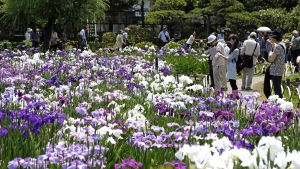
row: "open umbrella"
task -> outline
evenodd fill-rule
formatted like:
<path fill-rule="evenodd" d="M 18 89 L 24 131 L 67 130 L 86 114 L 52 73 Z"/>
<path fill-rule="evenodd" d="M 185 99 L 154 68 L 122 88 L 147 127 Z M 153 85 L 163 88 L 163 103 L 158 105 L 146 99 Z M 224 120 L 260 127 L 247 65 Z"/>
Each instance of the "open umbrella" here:
<path fill-rule="evenodd" d="M 256 30 L 259 32 L 271 32 L 271 29 L 267 27 L 261 27 Z"/>

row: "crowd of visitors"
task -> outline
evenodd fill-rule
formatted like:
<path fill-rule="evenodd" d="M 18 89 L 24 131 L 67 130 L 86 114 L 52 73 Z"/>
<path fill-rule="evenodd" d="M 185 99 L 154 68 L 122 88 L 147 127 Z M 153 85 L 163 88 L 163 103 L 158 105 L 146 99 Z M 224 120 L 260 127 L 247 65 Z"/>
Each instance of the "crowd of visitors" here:
<path fill-rule="evenodd" d="M 259 32 L 246 32 L 246 39 L 242 44 L 239 40 L 239 37 L 235 34 L 230 34 L 226 43 L 224 40 L 224 30 L 220 34 L 212 33 L 207 39 L 207 53 L 210 54 L 209 61 L 211 69 L 210 73 L 211 83 L 211 87 L 215 88 L 215 93 L 222 90 L 226 90 L 227 79 L 229 80 L 232 91 L 232 97 L 237 97 L 239 92 L 236 83 L 237 72 L 238 74 L 237 65 L 239 59 L 243 66 L 241 73 L 242 77 L 242 86 L 239 86 L 241 90 L 251 90 L 254 69 L 257 62 L 268 62 L 270 63 L 265 73 L 264 86 L 264 93 L 268 99 L 271 94 L 271 86 L 270 81 L 272 81 L 274 92 L 277 95 L 281 98 L 283 97 L 281 89 L 281 81 L 284 71 L 285 63 L 290 61 L 295 67 L 294 72 L 299 73 L 300 55 L 300 38 L 297 30 L 293 31 L 293 36 L 291 40 L 283 40 L 281 29 L 276 28 L 270 34 Z"/>
<path fill-rule="evenodd" d="M 285 63 L 290 62 L 295 66 L 294 72 L 299 73 L 300 55 L 300 39 L 298 31 L 294 30 L 292 33 L 293 37 L 289 40 L 283 40 L 281 29 L 276 28 L 269 34 L 260 32 L 259 33 L 246 31 L 246 40 L 242 43 L 237 34 L 230 34 L 227 41 L 224 40 L 227 39 L 225 30 L 221 29 L 219 34 L 213 32 L 207 39 L 207 45 L 206 49 L 209 57 L 211 85 L 215 90 L 216 93 L 223 90 L 227 90 L 227 80 L 228 80 L 232 89 L 232 97 L 238 97 L 239 92 L 239 88 L 236 83 L 237 74 L 241 73 L 242 77 L 242 84 L 240 87 L 241 90 L 251 90 L 253 75 L 257 62 L 269 62 L 270 64 L 265 73 L 264 92 L 267 98 L 271 95 L 270 79 L 274 87 L 275 94 L 282 98 L 281 83 L 281 79 L 283 75 Z M 124 30 L 120 30 L 116 38 L 116 49 L 118 50 L 126 47 L 130 45 L 128 34 L 130 30 L 127 26 Z M 40 38 L 39 31 L 35 28 L 28 28 L 25 34 L 25 39 L 32 41 L 32 47 L 39 47 Z M 78 47 L 83 51 L 88 45 L 86 36 L 87 28 L 85 25 L 78 35 Z M 165 26 L 157 35 L 163 47 L 169 42 L 174 40 L 170 35 Z M 58 49 L 58 35 L 54 28 L 52 31 L 50 41 L 50 50 L 54 51 Z M 186 43 L 189 49 L 195 41 L 196 32 L 194 31 L 188 39 Z M 63 44 L 67 42 L 67 38 L 66 29 L 64 29 L 60 38 Z M 242 69 L 236 67 L 242 65 Z"/>

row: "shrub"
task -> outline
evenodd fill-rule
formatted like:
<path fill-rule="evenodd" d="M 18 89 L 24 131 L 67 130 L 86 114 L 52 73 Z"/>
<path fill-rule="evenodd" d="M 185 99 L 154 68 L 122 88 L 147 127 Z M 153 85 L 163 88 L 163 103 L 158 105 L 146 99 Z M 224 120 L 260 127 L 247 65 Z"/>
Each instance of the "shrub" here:
<path fill-rule="evenodd" d="M 99 38 L 95 38 L 94 41 L 90 41 L 88 44 L 90 49 L 93 51 L 95 51 L 102 47 L 102 45 L 100 41 L 99 42 Z"/>
<path fill-rule="evenodd" d="M 182 47 L 182 45 L 178 43 L 174 42 L 170 42 L 164 46 L 166 47 L 164 48 L 173 49 L 178 49 Z"/>
<path fill-rule="evenodd" d="M 130 30 L 129 34 L 128 32 L 129 41 L 130 41 L 132 45 L 134 45 L 141 42 L 145 41 L 149 41 L 153 39 L 154 36 L 156 36 L 154 32 L 150 29 L 146 28 L 141 28 L 141 26 L 137 25 L 129 25 L 128 27 Z"/>
<path fill-rule="evenodd" d="M 182 39 L 177 42 L 177 43 L 182 44 L 182 43 L 186 43 L 188 39 Z"/>
<path fill-rule="evenodd" d="M 75 41 L 68 40 L 64 47 L 65 47 L 65 50 L 70 50 L 74 48 L 78 48 L 78 43 L 79 42 Z"/>
<path fill-rule="evenodd" d="M 286 33 L 283 35 L 283 39 L 289 39 L 290 40 L 291 39 L 293 35 L 290 33 Z"/>
<path fill-rule="evenodd" d="M 9 49 L 13 48 L 12 47 L 12 43 L 11 42 L 7 40 L 4 40 L 0 42 L 0 50 Z"/>
<path fill-rule="evenodd" d="M 107 32 L 103 34 L 102 39 L 102 47 L 113 48 L 115 44 L 116 40 L 116 34 L 112 32 Z"/>
<path fill-rule="evenodd" d="M 146 49 L 145 45 L 146 46 L 150 47 L 153 46 L 154 46 L 155 49 L 158 48 L 156 45 L 151 42 L 148 42 L 145 41 L 135 44 L 135 46 L 142 49 Z"/>

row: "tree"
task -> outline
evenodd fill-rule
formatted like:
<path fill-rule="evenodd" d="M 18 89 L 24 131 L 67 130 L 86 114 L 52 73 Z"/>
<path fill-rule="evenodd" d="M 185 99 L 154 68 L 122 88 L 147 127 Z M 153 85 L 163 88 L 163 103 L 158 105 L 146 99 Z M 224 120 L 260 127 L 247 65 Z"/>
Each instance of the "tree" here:
<path fill-rule="evenodd" d="M 246 31 L 254 31 L 259 25 L 260 27 L 260 22 L 258 18 L 253 16 L 253 14 L 249 12 L 245 11 L 240 11 L 242 12 L 229 13 L 231 14 L 227 15 L 226 22 L 226 27 L 228 27 L 230 28 L 232 32 L 236 33 L 241 38 L 239 39 L 247 38 L 242 36 L 244 36 Z"/>
<path fill-rule="evenodd" d="M 161 30 L 164 24 L 168 24 L 168 28 L 172 36 L 174 31 L 172 29 L 172 25 L 177 23 L 181 21 L 183 18 L 185 14 L 185 10 L 184 12 L 185 7 L 187 4 L 185 0 L 156 0 L 153 6 L 149 8 L 148 14 L 146 17 L 146 22 L 153 24 L 159 23 L 161 26 Z"/>
<path fill-rule="evenodd" d="M 270 8 L 282 8 L 286 10 L 286 11 L 290 11 L 293 7 L 297 6 L 300 2 L 299 0 L 263 0 L 238 0 L 242 3 L 243 3 L 247 11 L 249 11 L 249 12 L 262 10 Z"/>
<path fill-rule="evenodd" d="M 48 1 L 42 0 L 2 0 L 4 3 L 3 7 L 1 10 L 5 15 L 1 18 L 6 18 L 5 21 L 13 21 L 14 26 L 21 25 L 27 25 L 32 22 L 36 24 L 39 23 L 45 23 L 41 26 L 45 26 L 45 34 L 43 46 L 44 51 L 48 49 L 51 31 L 55 24 L 60 23 L 64 25 L 72 25 L 73 28 L 77 30 L 85 24 L 86 24 L 87 20 L 100 20 L 104 19 L 106 6 L 103 0 L 52 0 Z"/>
<path fill-rule="evenodd" d="M 109 1 L 104 1 L 108 6 L 109 7 L 108 10 L 111 11 L 119 11 L 117 12 L 121 11 L 126 10 L 131 8 L 140 1 L 138 0 L 107 0 Z"/>

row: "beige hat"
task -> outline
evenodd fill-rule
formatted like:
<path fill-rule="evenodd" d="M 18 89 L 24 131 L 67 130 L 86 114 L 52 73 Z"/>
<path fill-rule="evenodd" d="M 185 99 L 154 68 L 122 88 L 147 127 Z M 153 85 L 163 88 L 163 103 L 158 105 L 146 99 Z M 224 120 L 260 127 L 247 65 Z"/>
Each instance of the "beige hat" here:
<path fill-rule="evenodd" d="M 131 30 L 127 27 L 123 30 L 127 31 Z"/>
<path fill-rule="evenodd" d="M 211 34 L 208 38 L 208 42 L 206 43 L 210 43 L 214 41 L 215 39 L 216 41 L 216 36 L 212 35 Z"/>
<path fill-rule="evenodd" d="M 27 32 L 32 32 L 32 29 L 31 28 L 27 28 Z"/>
<path fill-rule="evenodd" d="M 257 37 L 257 34 L 255 32 L 251 32 L 250 35 L 250 37 L 253 36 Z"/>
<path fill-rule="evenodd" d="M 297 30 L 295 30 L 291 33 L 293 34 L 297 34 L 298 35 L 299 34 Z"/>
<path fill-rule="evenodd" d="M 286 40 L 285 38 L 284 43 L 289 43 L 290 42 L 287 38 Z"/>

